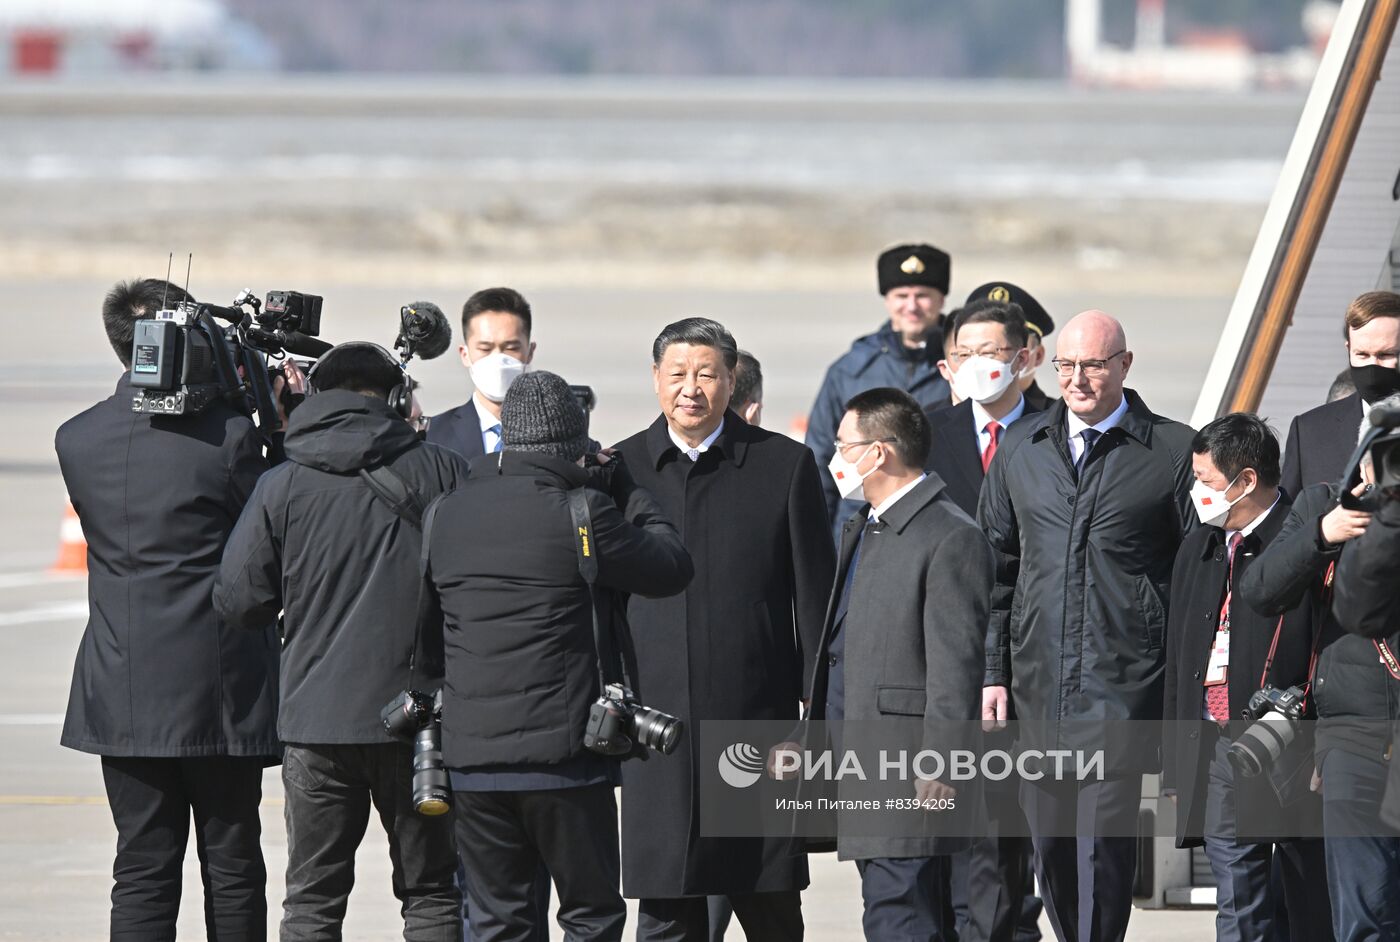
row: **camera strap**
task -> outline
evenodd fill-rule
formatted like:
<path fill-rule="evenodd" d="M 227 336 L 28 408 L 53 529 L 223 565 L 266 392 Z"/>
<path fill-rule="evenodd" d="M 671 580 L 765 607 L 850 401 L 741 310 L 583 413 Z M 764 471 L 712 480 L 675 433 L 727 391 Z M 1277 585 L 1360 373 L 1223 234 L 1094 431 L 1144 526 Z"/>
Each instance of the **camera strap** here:
<path fill-rule="evenodd" d="M 398 474 L 384 464 L 369 468 L 359 468 L 359 475 L 366 483 L 375 497 L 385 504 L 398 516 L 416 530 L 421 530 L 425 507 L 420 496 L 414 488 Z"/>
<path fill-rule="evenodd" d="M 578 560 L 578 569 L 588 588 L 600 688 L 600 694 L 608 684 L 620 681 L 631 690 L 631 685 L 613 633 L 604 628 L 598 612 L 599 600 L 596 588 L 598 565 L 590 511 L 585 488 L 579 487 L 567 491 L 573 532 L 573 540 Z M 613 625 L 609 619 L 609 629 Z"/>
<path fill-rule="evenodd" d="M 1393 679 L 1400 680 L 1400 663 L 1386 641 L 1382 639 L 1374 639 L 1373 643 L 1382 662 Z"/>
<path fill-rule="evenodd" d="M 371 468 L 359 468 L 359 476 L 368 486 L 372 494 L 412 528 L 420 534 L 420 576 L 417 601 L 415 606 L 413 643 L 410 653 L 408 690 L 416 689 L 413 682 L 423 627 L 428 615 L 426 586 L 430 527 L 439 503 L 435 501 L 425 509 L 421 496 L 413 486 L 401 476 L 385 465 L 378 465 Z"/>

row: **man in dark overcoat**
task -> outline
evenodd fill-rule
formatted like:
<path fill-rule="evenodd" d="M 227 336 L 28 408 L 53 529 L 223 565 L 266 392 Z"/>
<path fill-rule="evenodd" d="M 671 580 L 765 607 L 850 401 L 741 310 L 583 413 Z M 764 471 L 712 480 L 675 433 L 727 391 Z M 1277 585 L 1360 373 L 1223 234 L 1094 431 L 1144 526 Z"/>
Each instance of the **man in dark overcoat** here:
<path fill-rule="evenodd" d="M 729 409 L 738 350 L 731 333 L 713 320 L 692 318 L 666 326 L 653 345 L 654 383 L 663 414 L 648 428 L 616 446 L 638 484 L 654 495 L 679 532 L 694 563 L 695 577 L 684 593 L 665 599 L 631 599 L 629 616 L 638 669 L 638 694 L 648 706 L 682 718 L 690 726 L 708 720 L 797 720 L 799 702 L 808 686 L 834 566 L 834 553 L 815 462 L 809 449 L 787 438 L 750 426 Z M 800 891 L 809 883 L 805 857 L 792 856 L 788 840 L 701 837 L 693 739 L 687 735 L 674 755 L 624 764 L 622 818 L 624 896 L 640 898 L 638 939 L 705 939 L 708 925 L 706 895 L 728 895 L 747 936 L 769 940 L 801 939 Z"/>
<path fill-rule="evenodd" d="M 970 516 L 975 517 L 981 488 L 1005 430 L 1026 415 L 1044 411 L 1021 387 L 1018 378 L 1031 361 L 1030 343 L 1037 335 L 1023 303 L 1044 317 L 1044 312 L 1031 296 L 1013 285 L 993 284 L 984 286 L 945 331 L 952 341 L 948 354 L 955 389 L 963 391 L 964 399 L 954 406 L 926 411 L 931 438 L 925 469 L 945 481 L 945 493 Z M 966 942 L 1032 942 L 1041 938 L 1038 923 L 1042 906 L 1034 891 L 1031 848 L 1019 802 L 1016 779 L 987 783 L 989 833 L 968 850 L 953 857 L 951 887 L 959 937 Z M 1008 739 L 1012 734 L 1002 730 L 988 737 Z M 998 300 L 1014 294 L 1020 301 Z"/>
<path fill-rule="evenodd" d="M 862 480 L 866 506 L 845 523 L 836 578 L 827 611 L 810 700 L 809 719 L 832 723 L 834 734 L 842 723 L 881 724 L 878 737 L 889 751 L 944 750 L 973 731 L 980 714 L 985 632 L 995 574 L 994 554 L 976 523 L 954 503 L 938 475 L 922 473 L 929 445 L 928 424 L 917 401 L 900 389 L 880 388 L 855 395 L 838 430 L 836 450 Z M 939 833 L 938 800 L 954 799 L 973 807 L 980 793 L 971 787 L 919 780 L 907 793 L 931 802 L 925 818 L 900 835 L 871 835 L 844 815 L 838 824 L 838 858 L 856 861 L 861 876 L 866 939 L 955 939 L 949 883 L 949 854 L 967 848 L 966 834 Z M 833 739 L 866 740 L 855 733 Z"/>
<path fill-rule="evenodd" d="M 258 431 L 249 418 L 221 399 L 194 415 L 162 416 L 134 413 L 130 371 L 135 323 L 189 298 L 180 288 L 151 279 L 117 285 L 106 298 L 102 314 L 109 340 L 125 369 L 113 395 L 62 424 L 55 442 L 63 478 L 88 544 L 89 619 L 77 653 L 61 743 L 99 757 L 117 837 L 110 929 L 112 939 L 174 939 L 183 880 L 182 867 L 193 817 L 205 890 L 206 930 L 211 939 L 260 939 L 266 936 L 265 868 L 259 841 L 263 769 L 281 754 L 275 728 L 278 694 L 278 643 L 273 616 L 244 631 L 220 621 L 211 597 L 222 554 L 237 519 L 266 466 Z"/>
<path fill-rule="evenodd" d="M 1157 737 L 1130 733 L 1127 722 L 1161 720 L 1167 589 L 1176 552 L 1185 530 L 1196 522 L 1190 499 L 1192 429 L 1156 414 L 1124 382 L 1133 361 L 1121 324 L 1101 311 L 1087 311 L 1073 318 L 1060 333 L 1055 361 L 1063 401 L 1014 425 L 1004 436 L 981 492 L 978 518 L 1000 559 L 988 639 L 983 712 L 985 722 L 1005 722 L 1009 702 L 1014 703 L 1022 737 L 1033 731 L 1036 746 L 1105 750 L 1106 779 L 1092 782 L 1025 782 L 1022 800 L 1035 848 L 1037 877 L 1050 921 L 1060 939 L 1093 942 L 1125 938 L 1131 906 L 1141 774 L 1159 769 Z"/>
<path fill-rule="evenodd" d="M 1178 847 L 1204 847 L 1217 887 L 1217 939 L 1237 941 L 1277 939 L 1286 902 L 1288 934 L 1299 942 L 1330 939 L 1330 917 L 1322 843 L 1315 835 L 1321 825 L 1321 804 L 1307 786 L 1312 767 L 1311 735 L 1302 738 L 1275 762 L 1271 773 L 1248 777 L 1237 773 L 1227 753 L 1249 724 L 1240 719 L 1252 695 L 1267 683 L 1281 690 L 1307 687 L 1314 636 L 1310 608 L 1302 604 L 1280 616 L 1259 614 L 1236 590 L 1261 553 L 1280 534 L 1292 504 L 1279 487 L 1279 446 L 1272 430 L 1254 414 L 1232 413 L 1204 426 L 1193 441 L 1194 502 L 1203 525 L 1183 540 L 1173 569 L 1167 641 L 1163 789 L 1176 792 Z M 1285 808 L 1271 780 L 1279 781 L 1288 800 Z M 1270 877 L 1275 870 L 1282 881 L 1276 887 Z M 1285 768 L 1293 773 L 1291 781 L 1282 782 Z"/>

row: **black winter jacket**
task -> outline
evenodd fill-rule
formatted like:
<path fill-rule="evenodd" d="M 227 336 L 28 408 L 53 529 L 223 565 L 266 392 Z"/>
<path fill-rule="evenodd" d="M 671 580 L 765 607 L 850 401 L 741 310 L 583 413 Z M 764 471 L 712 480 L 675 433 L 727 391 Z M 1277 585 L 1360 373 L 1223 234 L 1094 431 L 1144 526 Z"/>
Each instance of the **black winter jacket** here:
<path fill-rule="evenodd" d="M 1382 505 L 1363 534 L 1344 548 L 1337 568 L 1335 610 L 1339 621 L 1347 631 L 1370 638 L 1388 637 L 1394 651 L 1400 627 L 1400 500 L 1389 498 Z"/>
<path fill-rule="evenodd" d="M 420 588 L 420 533 L 377 497 L 357 471 L 383 464 L 414 487 L 424 505 L 462 483 L 470 473 L 464 459 L 449 450 L 419 441 L 410 426 L 382 401 L 343 389 L 310 396 L 292 415 L 285 441 L 288 461 L 262 477 L 225 550 L 213 599 L 229 623 L 255 627 L 282 612 L 281 706 L 277 729 L 283 742 L 307 744 L 369 743 L 390 741 L 379 720 L 380 709 L 406 686 L 433 691 L 442 677 L 440 620 L 423 632 L 415 671 L 410 671 Z"/>
<path fill-rule="evenodd" d="M 1317 484 L 1306 487 L 1299 495 L 1282 530 L 1241 579 L 1239 591 L 1245 602 L 1266 616 L 1275 616 L 1303 603 L 1312 607 L 1314 626 L 1318 626 L 1320 650 L 1311 695 L 1318 714 L 1316 750 L 1319 760 L 1332 747 L 1372 758 L 1380 757 L 1390 739 L 1388 719 L 1395 717 L 1400 688 L 1384 670 L 1372 641 L 1344 633 L 1332 610 L 1328 572 L 1342 548 L 1325 543 L 1321 535 L 1320 520 L 1336 503 L 1336 485 Z"/>
<path fill-rule="evenodd" d="M 649 493 L 631 483 L 624 469 L 618 471 L 617 499 L 589 485 L 590 474 L 576 465 L 548 455 L 505 451 L 494 474 L 480 472 L 433 508 L 429 533 L 429 580 L 443 613 L 446 660 L 443 713 L 444 760 L 451 768 L 558 763 L 581 754 L 588 710 L 600 693 L 589 589 L 580 573 L 568 491 L 584 487 L 592 521 L 592 550 L 598 563 L 597 590 L 660 597 L 683 591 L 693 575 L 692 563 L 677 533 Z"/>
<path fill-rule="evenodd" d="M 64 423 L 55 437 L 61 471 L 88 545 L 88 622 L 76 657 L 62 745 L 110 757 L 280 756 L 275 727 L 277 696 L 277 648 L 275 612 L 247 620 L 245 632 L 220 622 L 210 601 L 221 554 L 243 506 L 267 466 L 253 422 L 222 401 L 187 417 L 133 414 L 130 373 L 123 375 L 113 396 Z"/>
<path fill-rule="evenodd" d="M 1012 424 L 1005 434 L 981 491 L 978 519 L 998 555 L 998 575 L 987 641 L 986 685 L 1008 685 L 1024 734 L 1035 722 L 1039 741 L 1068 747 L 1098 745 L 1107 722 L 1162 719 L 1167 597 L 1173 563 L 1184 533 L 1197 523 L 1189 495 L 1192 480 L 1190 427 L 1152 413 L 1133 390 L 1124 390 L 1129 407 L 1121 422 L 1097 441 L 1078 479 L 1073 471 L 1067 442 L 1066 407 L 1062 401 Z M 1106 758 L 1117 771 L 1152 771 L 1159 761 L 1155 736 L 1130 733 L 1126 726 L 1117 725 L 1125 752 Z"/>

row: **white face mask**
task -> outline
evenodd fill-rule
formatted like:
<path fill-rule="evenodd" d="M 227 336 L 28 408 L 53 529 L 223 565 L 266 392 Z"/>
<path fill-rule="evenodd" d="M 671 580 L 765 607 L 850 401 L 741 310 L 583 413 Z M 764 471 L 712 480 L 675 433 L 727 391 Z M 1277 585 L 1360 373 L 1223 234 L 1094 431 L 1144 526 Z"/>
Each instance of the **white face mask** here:
<path fill-rule="evenodd" d="M 1199 518 L 1204 525 L 1223 527 L 1231 508 L 1251 492 L 1247 490 L 1233 500 L 1226 499 L 1227 492 L 1238 480 L 1238 476 L 1223 490 L 1214 490 L 1198 479 L 1193 485 L 1190 493 Z"/>
<path fill-rule="evenodd" d="M 493 353 L 472 363 L 469 372 L 476 390 L 492 402 L 500 403 L 513 381 L 527 370 L 527 365 L 519 360 L 504 353 Z"/>
<path fill-rule="evenodd" d="M 874 446 L 872 442 L 854 462 L 847 461 L 842 455 L 841 450 L 837 449 L 828 465 L 828 469 L 842 499 L 853 499 L 861 490 L 864 479 L 876 469 L 873 468 L 864 474 L 858 473 L 857 466 Z"/>
<path fill-rule="evenodd" d="M 955 390 L 963 398 L 982 403 L 990 402 L 1002 395 L 1018 376 L 1010 364 L 985 355 L 968 358 L 959 368 L 954 377 Z"/>

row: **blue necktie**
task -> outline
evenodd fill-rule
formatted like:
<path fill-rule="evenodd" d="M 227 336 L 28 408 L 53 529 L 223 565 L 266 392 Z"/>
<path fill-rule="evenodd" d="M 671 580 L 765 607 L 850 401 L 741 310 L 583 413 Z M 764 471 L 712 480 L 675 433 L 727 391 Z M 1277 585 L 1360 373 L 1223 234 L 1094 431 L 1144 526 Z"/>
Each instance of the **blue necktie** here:
<path fill-rule="evenodd" d="M 1084 443 L 1083 450 L 1074 465 L 1074 469 L 1076 478 L 1080 477 L 1084 467 L 1096 441 L 1102 436 L 1102 432 L 1089 428 L 1081 432 L 1080 436 Z"/>
<path fill-rule="evenodd" d="M 491 449 L 491 453 L 497 453 L 501 451 L 503 442 L 502 427 L 499 423 L 486 430 L 495 434 L 495 440 Z"/>

